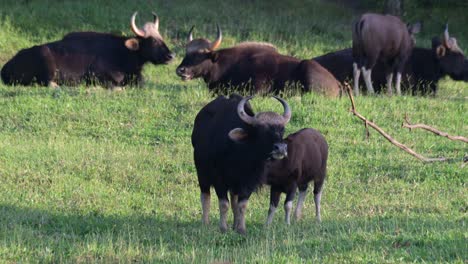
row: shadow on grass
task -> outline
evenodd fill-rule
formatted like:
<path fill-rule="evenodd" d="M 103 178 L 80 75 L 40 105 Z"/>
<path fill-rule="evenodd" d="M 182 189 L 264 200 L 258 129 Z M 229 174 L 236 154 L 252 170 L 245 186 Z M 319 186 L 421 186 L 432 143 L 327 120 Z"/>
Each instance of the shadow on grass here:
<path fill-rule="evenodd" d="M 392 258 L 399 257 L 406 260 L 442 260 L 449 261 L 466 259 L 466 242 L 461 231 L 465 219 L 448 218 L 443 216 L 419 217 L 382 216 L 331 220 L 325 219 L 321 225 L 303 221 L 287 227 L 278 218 L 271 228 L 266 228 L 260 223 L 247 219 L 248 236 L 241 236 L 231 231 L 225 234 L 219 233 L 216 220 L 208 226 L 204 226 L 197 220 L 181 220 L 177 215 L 171 216 L 153 214 L 149 215 L 105 216 L 99 213 L 78 214 L 55 212 L 2 204 L 0 208 L 0 233 L 3 237 L 3 244 L 7 249 L 16 247 L 20 244 L 32 253 L 46 248 L 59 248 L 64 252 L 57 252 L 57 258 L 73 260 L 77 257 L 69 253 L 80 247 L 83 252 L 78 250 L 78 254 L 86 253 L 87 245 L 97 243 L 105 248 L 110 246 L 111 250 L 119 251 L 128 248 L 135 248 L 143 252 L 165 250 L 183 259 L 183 252 L 197 250 L 195 258 L 211 259 L 215 256 L 226 256 L 223 251 L 231 252 L 235 249 L 246 250 L 252 247 L 257 248 L 253 254 L 268 254 L 262 251 L 270 247 L 276 255 L 287 256 L 293 252 L 303 259 L 321 258 L 331 254 L 345 257 L 353 252 L 361 253 L 382 254 Z M 246 251 L 246 255 L 237 258 L 249 257 L 252 252 Z M 162 256 L 150 256 L 152 261 Z M 147 261 L 149 256 L 143 256 Z M 211 255 L 207 257 L 209 250 Z"/>

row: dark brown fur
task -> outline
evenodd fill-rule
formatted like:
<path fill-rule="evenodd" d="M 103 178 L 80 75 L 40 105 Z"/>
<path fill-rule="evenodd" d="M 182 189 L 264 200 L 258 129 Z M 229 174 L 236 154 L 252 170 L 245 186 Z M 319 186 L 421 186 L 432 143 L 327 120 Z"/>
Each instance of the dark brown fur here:
<path fill-rule="evenodd" d="M 225 93 L 231 88 L 244 90 L 245 89 L 251 92 L 269 92 L 278 93 L 284 91 L 289 85 L 300 84 L 303 92 L 313 91 L 334 97 L 338 96 L 340 92 L 340 86 L 332 74 L 318 64 L 310 60 L 302 61 L 293 57 L 279 54 L 273 46 L 262 44 L 249 43 L 248 45 L 244 44 L 240 44 L 231 48 L 222 49 L 218 51 L 208 51 L 205 49 L 199 52 L 192 52 L 187 54 L 177 70 L 178 75 L 186 80 L 196 78 L 203 78 L 208 85 L 209 89 L 218 92 Z"/>
<path fill-rule="evenodd" d="M 402 85 L 402 90 L 414 94 L 437 94 L 437 84 L 440 79 L 447 75 L 454 80 L 468 81 L 468 60 L 462 53 L 450 49 L 444 45 L 439 37 L 434 37 L 432 43 L 432 49 L 414 47 L 410 57 L 406 64 L 403 72 Z M 313 58 L 316 61 L 331 72 L 340 82 L 351 81 L 353 77 L 353 70 L 352 66 L 353 60 L 352 53 L 352 49 L 348 48 Z M 377 92 L 381 91 L 382 87 L 386 85 L 385 72 L 385 66 L 382 62 L 378 62 L 373 69 L 372 80 L 376 88 Z M 437 54 L 437 49 L 441 47 L 445 49 L 445 53 L 441 53 Z"/>
<path fill-rule="evenodd" d="M 173 59 L 175 55 L 171 52 L 162 39 L 151 36 L 145 38 L 138 36 L 133 38 L 118 36 L 109 33 L 89 32 L 73 32 L 68 34 L 61 40 L 21 50 L 2 67 L 1 76 L 4 83 L 10 85 L 30 85 L 34 83 L 45 86 L 55 83 L 59 85 L 76 85 L 82 82 L 89 84 L 96 82 L 108 87 L 128 85 L 140 85 L 144 79 L 141 73 L 144 64 L 148 62 L 155 64 L 167 63 Z M 130 50 L 126 45 L 127 41 L 133 41 L 138 44 L 138 48 Z"/>
<path fill-rule="evenodd" d="M 320 132 L 311 128 L 305 128 L 294 133 L 288 136 L 285 140 L 288 146 L 288 155 L 285 159 L 271 161 L 267 166 L 267 182 L 271 187 L 270 206 L 277 208 L 281 192 L 286 193 L 285 205 L 294 199 L 297 189 L 302 192 L 306 191 L 310 182 L 314 180 L 314 197 L 321 196 L 322 187 L 326 177 L 326 170 L 328 155 L 328 145 L 325 139 Z M 317 214 L 319 218 L 320 213 L 318 210 Z M 318 208 L 321 201 L 318 201 Z"/>

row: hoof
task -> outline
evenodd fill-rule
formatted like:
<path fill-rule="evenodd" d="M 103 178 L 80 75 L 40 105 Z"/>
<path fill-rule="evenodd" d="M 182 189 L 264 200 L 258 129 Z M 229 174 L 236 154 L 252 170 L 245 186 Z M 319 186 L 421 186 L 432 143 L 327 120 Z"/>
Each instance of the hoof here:
<path fill-rule="evenodd" d="M 242 235 L 246 235 L 247 231 L 246 233 L 246 229 L 237 228 L 236 231 L 238 233 Z"/>
<path fill-rule="evenodd" d="M 228 229 L 227 226 L 220 226 L 220 230 L 222 233 L 226 233 Z"/>

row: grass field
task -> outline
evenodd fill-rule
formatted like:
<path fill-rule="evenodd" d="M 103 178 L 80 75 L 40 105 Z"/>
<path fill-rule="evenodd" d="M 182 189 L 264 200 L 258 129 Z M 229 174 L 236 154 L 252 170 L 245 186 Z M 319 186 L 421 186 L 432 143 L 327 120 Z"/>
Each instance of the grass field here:
<path fill-rule="evenodd" d="M 453 158 L 451 162 L 424 164 L 391 145 L 375 132 L 366 141 L 363 126 L 349 111 L 350 105 L 348 98 L 329 99 L 312 94 L 287 96 L 294 115 L 287 129 L 288 134 L 304 127 L 314 127 L 324 134 L 330 145 L 328 176 L 322 201 L 322 224 L 316 224 L 312 195 L 308 195 L 303 220 L 288 227 L 284 224 L 283 209 L 279 209 L 272 227 L 264 227 L 269 200 L 268 188 L 263 188 L 251 197 L 246 216 L 248 235 L 241 236 L 232 231 L 223 234 L 218 231 L 217 199 L 212 195 L 211 225 L 202 227 L 198 185 L 192 155 L 190 136 L 195 115 L 212 98 L 202 81 L 181 82 L 174 71 L 183 56 L 186 33 L 193 23 L 197 26 L 196 37 L 204 36 L 215 37 L 215 22 L 219 21 L 225 36 L 223 48 L 245 40 L 269 41 L 277 45 L 281 52 L 307 58 L 352 45 L 349 24 L 359 12 L 336 4 L 318 0 L 300 1 L 213 1 L 123 1 L 52 1 L 0 0 L 0 66 L 20 49 L 59 38 L 67 32 L 81 30 L 109 31 L 130 34 L 129 19 L 133 11 L 140 10 L 139 23 L 151 19 L 150 10 L 157 11 L 161 20 L 161 32 L 170 48 L 178 54 L 177 62 L 167 66 L 145 66 L 146 86 L 140 89 L 130 88 L 120 92 L 113 92 L 97 87 L 62 87 L 58 89 L 35 87 L 10 87 L 0 84 L 0 263 L 59 262 L 82 263 L 148 262 L 159 263 L 208 263 L 219 261 L 238 263 L 376 263 L 431 262 L 467 263 L 468 259 L 467 211 L 468 207 L 467 168 L 461 161 L 468 152 L 467 144 L 452 141 L 418 130 L 410 132 L 401 128 L 404 114 L 409 113 L 411 120 L 432 125 L 451 134 L 467 136 L 468 126 L 468 83 L 443 80 L 438 97 L 360 97 L 356 99 L 359 112 L 375 122 L 398 140 L 429 157 L 443 156 Z M 467 8 L 423 9 L 407 13 L 408 21 L 422 20 L 425 26 L 417 44 L 429 48 L 431 36 L 442 34 L 442 24 L 449 18 L 451 34 L 458 38 L 459 45 L 468 53 Z M 281 106 L 270 98 L 257 98 L 252 102 L 256 111 L 269 109 L 281 111 Z"/>

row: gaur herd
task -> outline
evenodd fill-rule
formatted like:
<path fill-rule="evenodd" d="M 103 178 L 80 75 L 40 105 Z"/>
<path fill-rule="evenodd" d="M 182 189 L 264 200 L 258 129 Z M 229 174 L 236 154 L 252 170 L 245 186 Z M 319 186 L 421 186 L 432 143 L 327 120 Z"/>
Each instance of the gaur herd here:
<path fill-rule="evenodd" d="M 286 224 L 291 222 L 292 203 L 298 188 L 299 194 L 294 216 L 300 220 L 308 186 L 312 180 L 317 222 L 321 222 L 320 201 L 327 168 L 328 148 L 327 142 L 321 133 L 311 128 L 304 128 L 286 137 L 283 133 L 292 115 L 291 107 L 284 99 L 274 96 L 283 105 L 283 115 L 272 112 L 255 113 L 249 103 L 253 96 L 243 97 L 235 93 L 225 97 L 231 91 L 240 91 L 250 94 L 278 94 L 294 88 L 302 92 L 315 92 L 330 97 L 341 96 L 344 81 L 354 79 L 354 93 L 359 95 L 359 83 L 361 72 L 368 94 L 382 91 L 382 87 L 386 85 L 388 95 L 393 93 L 392 83 L 394 78 L 396 94 L 401 95 L 402 91 L 417 94 L 436 94 L 438 80 L 447 75 L 456 80 L 468 81 L 468 60 L 454 37 L 450 36 L 447 24 L 441 38 L 433 37 L 431 49 L 416 47 L 414 36 L 420 29 L 420 24 L 405 25 L 399 17 L 367 13 L 358 18 L 352 26 L 352 47 L 309 59 L 300 59 L 279 53 L 274 44 L 259 42 L 244 42 L 229 48 L 219 49 L 223 39 L 221 28 L 217 24 L 217 38 L 213 41 L 203 38 L 193 38 L 193 26 L 188 34 L 184 58 L 175 73 L 184 81 L 202 77 L 209 90 L 221 95 L 203 107 L 195 118 L 192 136 L 192 143 L 201 197 L 203 223 L 209 224 L 210 190 L 213 186 L 219 201 L 220 229 L 226 232 L 229 201 L 233 212 L 233 229 L 242 234 L 246 233 L 245 214 L 248 200 L 251 194 L 263 184 L 271 185 L 270 205 L 266 224 L 271 224 L 281 193 L 287 194 L 284 205 Z M 65 35 L 61 40 L 21 50 L 2 67 L 1 78 L 6 85 L 29 85 L 36 84 L 44 86 L 76 85 L 82 83 L 89 85 L 99 84 L 109 88 L 130 85 L 139 86 L 143 83 L 142 68 L 148 62 L 156 65 L 170 63 L 176 55 L 168 48 L 159 32 L 159 17 L 153 13 L 155 19 L 140 28 L 136 24 L 136 11 L 129 20 L 134 37 L 126 37 L 97 32 L 75 32 Z"/>

